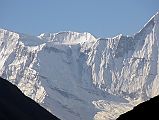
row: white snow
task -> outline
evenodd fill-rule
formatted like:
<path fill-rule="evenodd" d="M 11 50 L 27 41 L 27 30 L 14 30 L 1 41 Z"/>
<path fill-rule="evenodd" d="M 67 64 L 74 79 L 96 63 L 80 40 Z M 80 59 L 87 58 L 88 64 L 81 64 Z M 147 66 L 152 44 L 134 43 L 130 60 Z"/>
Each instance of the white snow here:
<path fill-rule="evenodd" d="M 96 38 L 94 36 L 87 32 L 82 33 L 68 31 L 68 32 L 51 33 L 43 33 L 37 37 L 45 41 L 47 40 L 49 42 L 62 44 L 66 44 L 71 45 L 81 43 L 81 44 L 85 42 L 95 42 L 96 40 Z"/>
<path fill-rule="evenodd" d="M 106 39 L 96 38 L 89 33 L 68 32 L 52 33 L 44 33 L 39 36 L 31 36 L 0 29 L 0 75 L 19 87 L 22 92 L 37 102 L 42 106 L 55 115 L 63 120 L 108 120 L 116 119 L 121 114 L 131 109 L 136 105 L 146 100 L 159 94 L 159 18 L 159 12 L 156 15 L 152 17 L 148 23 L 137 33 L 132 36 L 119 35 L 115 37 Z"/>

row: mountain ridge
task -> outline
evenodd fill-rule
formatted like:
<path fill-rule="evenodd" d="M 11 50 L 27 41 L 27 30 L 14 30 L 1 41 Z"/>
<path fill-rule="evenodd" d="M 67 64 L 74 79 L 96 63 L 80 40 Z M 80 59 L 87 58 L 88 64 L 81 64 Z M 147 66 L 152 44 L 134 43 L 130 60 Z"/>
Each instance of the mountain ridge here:
<path fill-rule="evenodd" d="M 121 34 L 112 38 L 96 38 L 89 33 L 72 33 L 66 32 L 59 34 L 53 34 L 49 33 L 40 37 L 21 34 L 0 30 L 0 59 L 2 60 L 0 64 L 0 76 L 7 79 L 14 84 L 27 96 L 28 96 L 37 102 L 42 106 L 60 118 L 66 120 L 74 119 L 75 120 L 89 120 L 93 119 L 97 120 L 116 119 L 121 114 L 131 109 L 136 105 L 159 94 L 159 85 L 157 84 L 159 79 L 158 68 L 159 52 L 158 48 L 159 42 L 159 15 L 157 12 L 140 31 L 132 36 L 124 36 Z"/>
<path fill-rule="evenodd" d="M 88 32 L 83 32 L 69 31 L 63 31 L 52 33 L 53 32 L 41 33 L 40 34 L 36 36 L 37 35 L 31 35 L 24 33 L 22 33 L 14 31 L 4 28 L 0 28 L 0 31 L 6 31 L 15 33 L 19 34 L 23 34 L 27 36 L 39 37 L 45 35 L 46 33 L 46 35 L 50 34 L 53 35 L 65 33 L 70 33 L 85 34 L 91 34 L 93 37 L 94 35 Z M 158 12 L 154 15 L 153 15 L 143 27 L 142 29 L 137 32 L 138 33 L 145 27 L 146 27 L 147 24 L 154 19 L 156 20 L 154 21 L 158 21 L 159 17 L 159 12 Z M 94 38 L 101 39 L 108 39 L 111 37 L 105 37 L 103 38 L 97 37 Z M 123 35 L 124 36 L 129 36 L 127 35 L 119 34 L 113 37 L 110 38 L 112 38 Z M 133 35 L 134 36 L 136 33 Z"/>

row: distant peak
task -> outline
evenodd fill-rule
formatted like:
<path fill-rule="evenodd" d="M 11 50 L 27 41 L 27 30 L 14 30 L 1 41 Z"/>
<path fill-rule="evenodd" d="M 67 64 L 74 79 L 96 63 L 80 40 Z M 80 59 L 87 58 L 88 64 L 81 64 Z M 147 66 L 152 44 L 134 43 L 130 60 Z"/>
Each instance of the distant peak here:
<path fill-rule="evenodd" d="M 146 34 L 146 33 L 151 31 L 154 27 L 156 25 L 159 23 L 159 12 L 156 13 L 156 14 L 152 16 L 149 20 L 143 27 L 140 31 L 135 34 L 135 35 L 141 33 L 142 34 Z"/>
<path fill-rule="evenodd" d="M 158 24 L 159 20 L 159 11 L 153 16 L 154 18 L 154 22 L 156 23 L 157 22 Z"/>
<path fill-rule="evenodd" d="M 111 39 L 116 39 L 116 38 L 120 39 L 123 35 L 124 34 L 120 34 L 116 36 Z"/>
<path fill-rule="evenodd" d="M 0 28 L 0 32 L 13 32 L 11 31 L 6 29 Z"/>
<path fill-rule="evenodd" d="M 12 35 L 18 36 L 20 35 L 16 32 L 5 29 L 0 28 L 0 38 L 1 36 Z"/>
<path fill-rule="evenodd" d="M 52 33 L 43 33 L 37 37 L 41 38 L 40 39 L 46 40 L 50 42 L 62 43 L 67 44 L 76 44 L 85 42 L 89 42 L 96 41 L 96 38 L 94 36 L 87 32 L 82 33 L 69 31 L 62 31 L 64 32 Z"/>
<path fill-rule="evenodd" d="M 148 22 L 144 25 L 144 27 L 153 22 L 154 24 L 159 22 L 159 12 L 156 13 L 156 14 L 152 16 Z"/>
<path fill-rule="evenodd" d="M 38 36 L 39 37 L 49 36 L 54 35 L 54 36 L 61 35 L 67 35 L 65 36 L 70 35 L 83 35 L 81 34 L 86 35 L 91 35 L 89 32 L 83 32 L 83 33 L 71 31 L 60 31 L 62 32 L 52 33 L 43 33 Z M 92 36 L 93 36 L 94 35 L 92 35 Z"/>

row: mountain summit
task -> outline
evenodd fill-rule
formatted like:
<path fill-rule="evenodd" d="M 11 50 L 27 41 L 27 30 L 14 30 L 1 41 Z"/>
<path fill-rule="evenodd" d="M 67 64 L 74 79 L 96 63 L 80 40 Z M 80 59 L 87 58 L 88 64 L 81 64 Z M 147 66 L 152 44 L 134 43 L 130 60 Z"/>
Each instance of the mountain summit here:
<path fill-rule="evenodd" d="M 91 119 L 99 120 L 116 119 L 121 114 L 131 109 L 136 105 L 153 97 L 159 94 L 159 18 L 159 12 L 150 19 L 150 21 L 140 31 L 132 36 L 119 35 L 112 38 L 97 38 L 89 33 L 66 32 L 56 33 L 44 33 L 39 36 L 31 36 L 2 29 L 0 29 L 0 76 L 7 79 L 14 84 L 27 96 L 39 103 L 39 104 L 62 120 L 93 120 Z"/>

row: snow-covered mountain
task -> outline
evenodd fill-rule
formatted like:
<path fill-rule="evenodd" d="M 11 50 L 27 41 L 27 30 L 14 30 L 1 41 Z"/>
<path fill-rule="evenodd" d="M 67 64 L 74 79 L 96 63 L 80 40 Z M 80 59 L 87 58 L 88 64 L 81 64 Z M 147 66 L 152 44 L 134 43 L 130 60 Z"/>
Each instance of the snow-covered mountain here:
<path fill-rule="evenodd" d="M 7 79 L 14 84 L 18 86 L 23 93 L 31 98 L 58 117 L 63 120 L 103 120 L 116 119 L 121 114 L 131 109 L 136 105 L 146 100 L 159 94 L 159 12 L 152 17 L 144 27 L 137 33 L 132 36 L 119 35 L 113 38 L 97 38 L 89 33 L 66 32 L 54 33 L 44 33 L 38 36 L 31 36 L 2 29 L 0 29 L 0 76 Z"/>

